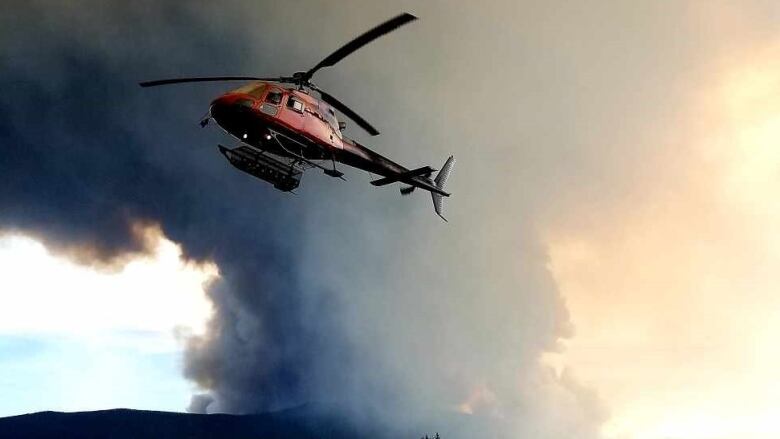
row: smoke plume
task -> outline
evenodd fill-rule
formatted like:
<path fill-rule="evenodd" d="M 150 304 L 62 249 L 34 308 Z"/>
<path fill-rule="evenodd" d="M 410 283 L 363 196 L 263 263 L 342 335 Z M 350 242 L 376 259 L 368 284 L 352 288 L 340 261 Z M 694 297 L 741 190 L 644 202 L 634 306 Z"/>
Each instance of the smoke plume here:
<path fill-rule="evenodd" d="M 0 228 L 37 235 L 52 247 L 78 255 L 83 263 L 104 264 L 145 248 L 132 229 L 140 222 L 158 223 L 167 237 L 182 244 L 189 258 L 213 260 L 222 277 L 209 291 L 216 310 L 205 336 L 188 340 L 183 373 L 203 389 L 190 404 L 191 411 L 250 413 L 315 403 L 353 422 L 393 434 L 439 430 L 446 438 L 469 438 L 488 429 L 488 437 L 595 437 L 604 415 L 597 398 L 566 373 L 560 375 L 540 364 L 539 358 L 573 333 L 565 306 L 550 275 L 538 228 L 553 199 L 565 203 L 565 188 L 573 181 L 561 159 L 578 160 L 576 106 L 571 62 L 552 23 L 570 20 L 542 4 L 405 3 L 317 2 L 286 4 L 267 2 L 135 2 L 131 4 L 82 0 L 68 3 L 14 2 L 0 21 L 5 66 L 0 78 L 0 140 L 4 183 L 0 189 Z M 346 184 L 315 173 L 306 174 L 298 197 L 281 194 L 228 166 L 212 147 L 225 137 L 215 129 L 202 130 L 196 125 L 210 98 L 230 86 L 215 84 L 142 90 L 135 83 L 158 77 L 218 74 L 283 74 L 309 67 L 350 37 L 407 8 L 423 19 L 359 52 L 317 78 L 318 83 L 374 121 L 385 134 L 373 140 L 352 127 L 348 133 L 405 164 L 440 166 L 450 152 L 458 158 L 445 210 L 450 223 L 439 222 L 425 193 L 401 198 L 395 188 L 373 189 L 363 173 L 348 170 Z M 582 175 L 593 171 L 583 162 Z"/>

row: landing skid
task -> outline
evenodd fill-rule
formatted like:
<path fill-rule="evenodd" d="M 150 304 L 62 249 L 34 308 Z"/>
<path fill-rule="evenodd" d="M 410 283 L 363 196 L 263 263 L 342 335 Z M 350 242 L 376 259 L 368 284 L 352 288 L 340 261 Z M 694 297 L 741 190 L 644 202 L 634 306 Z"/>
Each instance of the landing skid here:
<path fill-rule="evenodd" d="M 324 172 L 325 174 L 330 176 L 332 177 L 341 178 L 342 180 L 346 180 L 343 177 L 344 174 L 336 169 L 335 170 L 335 166 L 334 169 L 325 169 Z"/>
<path fill-rule="evenodd" d="M 289 141 L 300 145 L 304 149 L 306 146 L 292 138 L 270 129 L 266 140 L 276 142 L 285 155 L 281 155 L 264 150 L 257 146 L 247 144 L 243 144 L 231 149 L 222 145 L 218 145 L 220 151 L 234 167 L 267 182 L 273 184 L 275 188 L 287 192 L 291 192 L 299 186 L 301 177 L 307 169 L 316 168 L 322 169 L 326 175 L 344 180 L 343 173 L 335 168 L 335 158 L 330 158 L 334 167 L 328 168 L 291 150 L 285 143 Z M 284 142 L 279 138 L 284 138 Z"/>

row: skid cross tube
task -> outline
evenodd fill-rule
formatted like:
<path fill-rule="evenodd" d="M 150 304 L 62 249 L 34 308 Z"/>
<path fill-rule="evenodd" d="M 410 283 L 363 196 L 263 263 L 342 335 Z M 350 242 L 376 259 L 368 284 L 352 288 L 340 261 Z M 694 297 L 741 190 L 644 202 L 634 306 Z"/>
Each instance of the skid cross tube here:
<path fill-rule="evenodd" d="M 331 170 L 302 156 L 291 151 L 276 137 L 279 136 L 283 136 L 287 139 L 304 147 L 304 145 L 296 140 L 277 132 L 277 131 L 269 129 L 269 132 L 273 138 L 285 152 L 301 162 L 304 162 L 312 166 L 323 170 L 325 174 L 333 177 L 337 177 L 345 181 L 343 174 L 335 169 L 335 161 L 333 159 L 334 169 Z"/>

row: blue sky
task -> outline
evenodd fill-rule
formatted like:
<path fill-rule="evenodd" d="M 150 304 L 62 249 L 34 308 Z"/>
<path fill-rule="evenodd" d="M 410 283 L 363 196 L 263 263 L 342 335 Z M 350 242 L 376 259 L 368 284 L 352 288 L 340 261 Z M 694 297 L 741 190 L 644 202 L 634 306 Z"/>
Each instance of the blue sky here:
<path fill-rule="evenodd" d="M 0 339 L 0 388 L 4 392 L 0 402 L 0 416 L 6 416 L 46 410 L 70 411 L 91 410 L 119 407 L 176 411 L 183 411 L 191 397 L 192 385 L 181 376 L 181 352 L 145 352 L 133 346 L 122 346 L 111 342 L 95 343 L 75 338 L 42 335 L 38 336 L 14 336 L 2 335 Z M 133 342 L 143 343 L 142 338 Z"/>
<path fill-rule="evenodd" d="M 210 309 L 203 288 L 214 273 L 214 267 L 182 263 L 179 247 L 159 237 L 152 254 L 129 259 L 110 270 L 81 265 L 47 251 L 44 245 L 26 236 L 0 235 L 0 263 L 4 270 L 0 286 L 0 403 L 0 416 L 47 410 L 77 411 L 122 407 L 176 411 L 182 411 L 187 405 L 195 386 L 182 375 L 183 339 L 175 334 L 203 332 Z"/>

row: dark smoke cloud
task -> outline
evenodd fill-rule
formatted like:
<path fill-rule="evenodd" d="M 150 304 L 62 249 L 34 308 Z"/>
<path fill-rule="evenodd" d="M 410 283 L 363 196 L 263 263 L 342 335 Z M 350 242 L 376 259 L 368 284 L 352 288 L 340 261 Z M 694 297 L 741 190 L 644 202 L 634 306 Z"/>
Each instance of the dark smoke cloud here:
<path fill-rule="evenodd" d="M 560 151 L 553 148 L 572 142 L 576 128 L 566 129 L 565 68 L 557 70 L 564 78 L 550 79 L 542 67 L 523 68 L 517 58 L 539 56 L 533 40 L 521 42 L 514 26 L 521 14 L 550 14 L 542 5 L 529 5 L 524 10 L 510 2 L 479 8 L 468 3 L 382 4 L 316 2 L 288 4 L 265 2 L 103 2 L 82 0 L 63 4 L 51 2 L 12 2 L 0 23 L 4 66 L 0 79 L 0 174 L 0 228 L 34 234 L 61 251 L 78 255 L 83 262 L 103 264 L 145 248 L 132 227 L 140 222 L 158 223 L 167 237 L 182 244 L 189 258 L 215 260 L 223 278 L 209 290 L 216 311 L 206 336 L 188 341 L 184 373 L 209 394 L 195 396 L 188 410 L 242 413 L 272 410 L 316 401 L 353 420 L 448 432 L 447 438 L 470 437 L 489 429 L 491 437 L 594 437 L 603 415 L 595 398 L 567 376 L 559 377 L 538 365 L 539 356 L 572 333 L 566 310 L 547 269 L 547 259 L 530 213 L 556 194 L 554 189 L 565 173 L 546 175 Z M 459 157 L 448 207 L 451 224 L 441 224 L 431 212 L 429 197 L 418 194 L 408 199 L 368 186 L 362 173 L 350 172 L 346 185 L 316 174 L 306 175 L 298 198 L 280 194 L 229 167 L 212 147 L 224 138 L 215 130 L 200 130 L 196 125 L 210 98 L 227 87 L 218 84 L 142 91 L 136 81 L 165 76 L 238 73 L 281 74 L 305 67 L 354 34 L 406 8 L 424 19 L 320 76 L 319 82 L 377 122 L 386 134 L 372 141 L 377 149 L 406 163 L 440 165 L 449 152 Z M 543 139 L 551 151 L 541 155 L 518 144 L 527 139 Z M 468 400 L 477 416 L 466 420 L 450 412 Z M 542 64 L 554 70 L 560 60 L 553 51 Z M 524 95 L 549 107 L 533 107 L 514 97 Z"/>
<path fill-rule="evenodd" d="M 2 86 L 0 132 L 3 184 L 0 193 L 0 227 L 37 235 L 56 248 L 82 256 L 82 262 L 99 264 L 145 249 L 133 228 L 139 222 L 159 223 L 167 236 L 183 245 L 189 257 L 214 259 L 220 266 L 224 281 L 211 292 L 219 312 L 218 321 L 230 322 L 243 312 L 253 317 L 251 330 L 262 334 L 261 350 L 233 346 L 245 356 L 262 355 L 267 367 L 248 384 L 268 392 L 256 409 L 268 409 L 308 399 L 303 371 L 314 361 L 323 338 L 336 335 L 302 319 L 305 307 L 296 277 L 299 218 L 305 204 L 276 193 L 227 167 L 213 147 L 222 136 L 196 128 L 199 116 L 220 86 L 147 91 L 137 87 L 137 80 L 157 75 L 202 72 L 221 66 L 244 70 L 241 43 L 225 45 L 231 28 L 226 22 L 221 33 L 210 32 L 210 24 L 193 3 L 187 7 L 153 2 L 109 5 L 85 1 L 64 5 L 23 2 L 12 6 L 15 16 L 6 20 L 3 37 L 6 64 L 0 82 Z M 263 310 L 258 317 L 244 310 Z M 253 342 L 261 337 L 244 336 Z"/>

